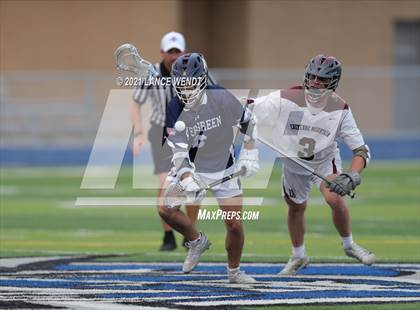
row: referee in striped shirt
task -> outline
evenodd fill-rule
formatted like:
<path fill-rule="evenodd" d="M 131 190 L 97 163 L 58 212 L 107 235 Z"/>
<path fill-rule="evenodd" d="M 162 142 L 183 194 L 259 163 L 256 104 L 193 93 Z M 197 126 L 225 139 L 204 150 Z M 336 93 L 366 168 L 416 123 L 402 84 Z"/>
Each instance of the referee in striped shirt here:
<path fill-rule="evenodd" d="M 154 165 L 154 173 L 158 178 L 158 200 L 163 194 L 162 186 L 166 178 L 167 174 L 172 167 L 171 159 L 173 153 L 165 141 L 165 125 L 166 107 L 171 100 L 176 95 L 172 87 L 166 86 L 154 86 L 150 86 L 137 88 L 133 94 L 133 103 L 131 106 L 131 117 L 134 129 L 133 150 L 133 155 L 138 155 L 145 141 L 141 112 L 141 106 L 147 102 L 152 103 L 152 113 L 150 119 L 150 129 L 147 135 L 151 148 Z M 159 73 L 161 77 L 170 77 L 171 68 L 176 59 L 185 52 L 185 40 L 183 34 L 176 32 L 170 32 L 163 36 L 161 42 L 161 51 L 162 61 L 154 65 L 155 69 Z M 159 251 L 172 251 L 177 247 L 174 234 L 172 228 L 162 220 L 164 232 L 163 242 Z M 187 214 L 194 225 L 196 224 L 199 207 L 198 205 L 189 205 L 187 208 Z M 209 75 L 209 84 L 215 84 L 211 77 Z"/>

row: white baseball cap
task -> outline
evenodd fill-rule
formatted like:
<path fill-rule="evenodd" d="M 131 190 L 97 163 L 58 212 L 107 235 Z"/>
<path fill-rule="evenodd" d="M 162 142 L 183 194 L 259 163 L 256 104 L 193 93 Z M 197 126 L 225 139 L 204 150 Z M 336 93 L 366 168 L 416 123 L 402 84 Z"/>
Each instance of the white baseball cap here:
<path fill-rule="evenodd" d="M 169 32 L 162 37 L 161 44 L 161 51 L 166 52 L 173 48 L 175 48 L 183 52 L 185 51 L 185 41 L 184 37 L 181 33 L 175 32 Z"/>

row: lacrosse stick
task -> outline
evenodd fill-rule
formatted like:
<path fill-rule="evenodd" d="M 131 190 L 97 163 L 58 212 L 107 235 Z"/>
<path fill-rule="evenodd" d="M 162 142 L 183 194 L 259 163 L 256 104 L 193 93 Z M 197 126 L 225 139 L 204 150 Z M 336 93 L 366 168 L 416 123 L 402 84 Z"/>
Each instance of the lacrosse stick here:
<path fill-rule="evenodd" d="M 187 195 L 181 186 L 179 182 L 173 183 L 168 186 L 164 193 L 164 206 L 168 208 L 177 208 L 181 206 L 186 203 L 187 199 Z M 244 175 L 246 172 L 246 168 L 242 166 L 241 170 L 214 181 L 209 184 L 204 184 L 200 191 L 196 192 L 196 201 L 200 200 L 200 199 L 204 198 L 206 192 L 210 189 L 218 185 L 228 181 L 234 178 Z"/>
<path fill-rule="evenodd" d="M 136 47 L 131 44 L 127 43 L 118 47 L 115 52 L 116 65 L 117 69 L 134 73 L 141 78 L 146 78 L 150 76 L 155 77 L 159 75 L 151 63 L 140 56 Z"/>
<path fill-rule="evenodd" d="M 263 144 L 267 146 L 278 153 L 282 156 L 286 158 L 309 172 L 313 175 L 319 178 L 325 182 L 328 186 L 332 183 L 322 175 L 318 173 L 313 169 L 305 164 L 299 160 L 292 157 L 287 156 L 276 147 L 272 144 L 270 142 L 266 141 L 260 137 L 257 137 L 257 140 Z M 353 199 L 355 196 L 355 194 L 353 190 L 346 194 Z"/>

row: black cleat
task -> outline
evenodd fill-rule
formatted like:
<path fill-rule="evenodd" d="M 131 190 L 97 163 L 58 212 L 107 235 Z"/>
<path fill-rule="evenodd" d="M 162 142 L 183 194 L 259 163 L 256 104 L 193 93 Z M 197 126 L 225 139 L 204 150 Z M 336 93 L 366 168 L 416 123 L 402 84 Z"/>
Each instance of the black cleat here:
<path fill-rule="evenodd" d="M 159 250 L 160 251 L 172 251 L 176 249 L 177 247 L 176 242 L 173 231 L 171 229 L 170 231 L 166 231 L 163 240 L 163 242 Z"/>

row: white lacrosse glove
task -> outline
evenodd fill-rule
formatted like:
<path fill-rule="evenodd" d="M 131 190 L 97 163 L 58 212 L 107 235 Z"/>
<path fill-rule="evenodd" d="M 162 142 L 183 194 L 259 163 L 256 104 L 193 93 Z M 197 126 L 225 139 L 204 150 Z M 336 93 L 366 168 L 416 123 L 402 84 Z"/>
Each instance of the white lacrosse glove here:
<path fill-rule="evenodd" d="M 244 177 L 250 177 L 256 174 L 260 168 L 259 163 L 259 154 L 258 149 L 242 149 L 239 159 L 237 164 L 236 171 L 240 171 L 243 166 L 246 170 Z"/>
<path fill-rule="evenodd" d="M 192 176 L 188 176 L 181 181 L 180 182 L 181 187 L 185 193 L 186 195 L 187 201 L 186 199 L 186 204 L 190 204 L 199 202 L 200 201 L 204 198 L 202 194 L 203 190 L 198 183 Z"/>

